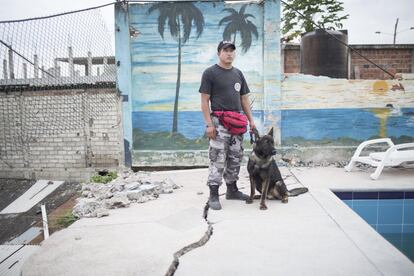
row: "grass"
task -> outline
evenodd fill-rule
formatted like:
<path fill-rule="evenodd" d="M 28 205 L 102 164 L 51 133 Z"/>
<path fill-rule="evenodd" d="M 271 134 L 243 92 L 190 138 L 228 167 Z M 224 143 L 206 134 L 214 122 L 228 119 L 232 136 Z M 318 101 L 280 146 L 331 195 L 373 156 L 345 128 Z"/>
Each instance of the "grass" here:
<path fill-rule="evenodd" d="M 105 184 L 109 182 L 118 177 L 117 172 L 106 172 L 102 175 L 100 174 L 92 176 L 91 178 L 91 182 L 97 183 L 101 183 Z"/>
<path fill-rule="evenodd" d="M 68 210 L 63 216 L 58 218 L 56 223 L 58 223 L 56 224 L 62 228 L 65 228 L 69 226 L 77 220 L 77 218 L 72 214 L 72 210 Z"/>

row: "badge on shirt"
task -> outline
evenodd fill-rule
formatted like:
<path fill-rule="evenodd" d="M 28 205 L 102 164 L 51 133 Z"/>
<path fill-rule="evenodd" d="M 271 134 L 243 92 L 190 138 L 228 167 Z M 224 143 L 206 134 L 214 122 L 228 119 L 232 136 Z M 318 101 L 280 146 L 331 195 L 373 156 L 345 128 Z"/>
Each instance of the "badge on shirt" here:
<path fill-rule="evenodd" d="M 234 84 L 234 87 L 237 92 L 240 92 L 241 86 L 241 84 L 237 82 Z"/>

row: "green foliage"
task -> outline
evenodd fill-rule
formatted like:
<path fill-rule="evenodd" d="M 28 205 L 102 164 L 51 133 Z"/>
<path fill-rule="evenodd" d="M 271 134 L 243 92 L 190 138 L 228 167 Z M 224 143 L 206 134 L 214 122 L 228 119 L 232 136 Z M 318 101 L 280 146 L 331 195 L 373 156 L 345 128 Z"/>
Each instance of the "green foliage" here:
<path fill-rule="evenodd" d="M 313 31 L 318 28 L 311 23 L 313 21 L 324 29 L 334 30 L 343 28 L 342 21 L 348 18 L 350 14 L 343 15 L 339 15 L 344 10 L 342 1 L 334 0 L 284 0 L 290 6 L 284 5 L 282 17 L 282 34 L 289 40 L 301 35 L 303 33 Z M 295 10 L 300 12 L 307 18 L 305 18 L 298 14 Z"/>
<path fill-rule="evenodd" d="M 71 210 L 69 210 L 64 216 L 57 219 L 57 223 L 60 227 L 65 228 L 69 226 L 77 220 L 77 218 L 73 215 Z"/>
<path fill-rule="evenodd" d="M 117 178 L 117 172 L 108 172 L 107 174 L 103 175 L 95 175 L 91 177 L 91 182 L 97 183 L 101 183 L 105 184 Z"/>

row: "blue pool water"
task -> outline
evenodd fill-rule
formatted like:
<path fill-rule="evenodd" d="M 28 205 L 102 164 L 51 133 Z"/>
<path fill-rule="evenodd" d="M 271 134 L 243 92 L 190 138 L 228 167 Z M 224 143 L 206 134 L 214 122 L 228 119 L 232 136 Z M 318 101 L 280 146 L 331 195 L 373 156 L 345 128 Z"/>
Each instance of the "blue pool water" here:
<path fill-rule="evenodd" d="M 334 192 L 337 196 L 379 233 L 403 253 L 412 261 L 414 261 L 414 192 L 394 191 L 388 192 Z"/>

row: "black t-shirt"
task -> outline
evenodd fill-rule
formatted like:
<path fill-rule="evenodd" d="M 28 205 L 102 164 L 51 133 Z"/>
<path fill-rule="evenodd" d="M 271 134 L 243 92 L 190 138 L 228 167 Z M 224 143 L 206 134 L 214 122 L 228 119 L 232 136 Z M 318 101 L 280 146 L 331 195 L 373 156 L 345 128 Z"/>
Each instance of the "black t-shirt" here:
<path fill-rule="evenodd" d="M 210 94 L 211 108 L 212 111 L 242 111 L 241 102 L 241 95 L 244 95 L 250 92 L 246 81 L 241 71 L 234 67 L 227 69 L 223 68 L 216 64 L 205 70 L 202 76 L 201 84 L 199 90 L 200 93 Z"/>

